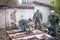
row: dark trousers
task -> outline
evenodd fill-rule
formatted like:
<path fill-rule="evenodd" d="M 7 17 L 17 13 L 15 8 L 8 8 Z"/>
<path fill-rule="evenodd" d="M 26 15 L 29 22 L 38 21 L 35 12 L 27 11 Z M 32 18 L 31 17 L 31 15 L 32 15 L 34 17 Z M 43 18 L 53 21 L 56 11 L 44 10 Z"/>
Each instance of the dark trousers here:
<path fill-rule="evenodd" d="M 16 21 L 12 22 L 12 27 L 15 28 L 16 26 L 16 22 L 14 22 Z"/>
<path fill-rule="evenodd" d="M 24 24 L 22 23 L 18 24 L 20 25 L 21 29 L 23 32 L 27 30 L 25 29 L 30 27 L 25 23 Z"/>
<path fill-rule="evenodd" d="M 56 24 L 54 25 L 52 25 L 54 34 L 55 37 L 57 37 L 57 35 L 58 25 Z"/>
<path fill-rule="evenodd" d="M 50 34 L 51 31 L 54 32 L 50 35 L 57 37 L 57 34 L 58 26 L 59 25 L 56 24 L 52 25 L 48 27 L 49 31 Z"/>
<path fill-rule="evenodd" d="M 42 30 L 40 21 L 35 21 L 35 29 Z M 38 25 L 38 26 L 37 27 L 37 25 Z"/>

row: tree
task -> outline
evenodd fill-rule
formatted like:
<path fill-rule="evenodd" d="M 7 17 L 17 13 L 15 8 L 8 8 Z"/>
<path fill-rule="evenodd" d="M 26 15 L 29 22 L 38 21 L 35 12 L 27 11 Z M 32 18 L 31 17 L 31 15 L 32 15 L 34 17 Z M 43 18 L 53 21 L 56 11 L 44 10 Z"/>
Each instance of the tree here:
<path fill-rule="evenodd" d="M 51 2 L 51 8 L 58 12 L 59 14 L 60 12 L 60 0 L 55 0 Z"/>

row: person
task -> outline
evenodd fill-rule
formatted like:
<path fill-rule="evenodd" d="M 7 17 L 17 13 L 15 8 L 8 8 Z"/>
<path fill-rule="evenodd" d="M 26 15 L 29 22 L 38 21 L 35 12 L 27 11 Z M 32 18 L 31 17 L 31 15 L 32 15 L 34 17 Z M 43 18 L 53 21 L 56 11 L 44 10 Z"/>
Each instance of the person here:
<path fill-rule="evenodd" d="M 30 28 L 34 28 L 35 25 L 31 18 L 27 19 L 30 21 L 27 23 Z"/>
<path fill-rule="evenodd" d="M 59 15 L 54 12 L 56 11 L 52 10 L 51 11 L 49 17 L 48 15 L 48 20 L 49 22 L 52 26 L 55 38 L 57 35 L 57 33 L 59 21 Z"/>
<path fill-rule="evenodd" d="M 36 11 L 33 17 L 33 21 L 35 22 L 35 29 L 39 28 L 37 29 L 42 30 L 41 28 L 41 24 L 40 24 L 42 20 L 42 16 L 41 11 L 40 13 L 38 9 L 37 12 Z M 39 26 L 40 27 L 37 27 L 37 23 Z"/>
<path fill-rule="evenodd" d="M 20 19 L 18 23 L 19 23 L 19 27 L 20 26 L 22 31 L 25 32 L 27 27 L 28 28 L 29 28 L 27 24 L 27 20 L 25 19 Z"/>
<path fill-rule="evenodd" d="M 17 8 L 15 8 L 14 7 L 13 12 L 11 15 L 11 19 L 12 27 L 16 27 L 16 16 Z"/>

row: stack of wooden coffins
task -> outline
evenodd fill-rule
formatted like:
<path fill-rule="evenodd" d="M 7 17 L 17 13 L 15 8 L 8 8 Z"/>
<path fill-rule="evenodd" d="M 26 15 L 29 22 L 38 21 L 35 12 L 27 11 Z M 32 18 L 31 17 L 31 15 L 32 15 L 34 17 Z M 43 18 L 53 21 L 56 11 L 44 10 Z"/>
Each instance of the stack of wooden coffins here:
<path fill-rule="evenodd" d="M 7 31 L 8 34 L 12 40 L 42 40 L 48 37 L 52 37 L 51 36 L 42 32 L 38 30 L 28 30 L 24 32 L 19 31 L 18 34 L 15 29 L 15 33 L 10 32 L 12 31 Z"/>

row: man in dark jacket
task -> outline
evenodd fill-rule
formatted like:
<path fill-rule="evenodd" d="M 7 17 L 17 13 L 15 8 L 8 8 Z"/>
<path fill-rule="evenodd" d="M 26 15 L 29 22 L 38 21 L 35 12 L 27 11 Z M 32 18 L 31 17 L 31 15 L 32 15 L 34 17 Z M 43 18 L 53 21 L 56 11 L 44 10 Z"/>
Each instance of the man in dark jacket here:
<path fill-rule="evenodd" d="M 48 19 L 53 28 L 54 32 L 54 36 L 57 36 L 57 33 L 59 21 L 59 15 L 54 12 L 56 11 L 52 10 L 51 11 L 51 12 L 49 16 L 48 15 Z"/>

